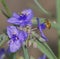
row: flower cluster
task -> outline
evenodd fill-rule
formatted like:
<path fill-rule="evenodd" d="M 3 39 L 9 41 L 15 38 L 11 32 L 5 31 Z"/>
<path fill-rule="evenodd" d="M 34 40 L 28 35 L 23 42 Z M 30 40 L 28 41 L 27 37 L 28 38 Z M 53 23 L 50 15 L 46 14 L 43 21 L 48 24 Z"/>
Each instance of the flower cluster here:
<path fill-rule="evenodd" d="M 7 29 L 7 33 L 10 39 L 9 42 L 9 48 L 10 52 L 14 52 L 13 53 L 19 50 L 24 42 L 28 39 L 28 35 L 29 33 L 27 31 L 19 29 L 22 28 L 23 28 L 23 29 L 28 26 L 28 27 L 32 27 L 32 22 L 31 21 L 33 17 L 33 13 L 31 9 L 26 9 L 22 11 L 21 14 L 21 15 L 14 13 L 13 14 L 8 20 L 8 22 L 13 24 L 15 26 L 8 26 Z M 45 39 L 45 41 L 48 40 L 44 34 L 42 30 L 46 28 L 46 27 L 45 23 L 40 24 L 39 22 L 39 18 L 37 18 L 38 27 L 39 31 L 40 29 L 41 37 Z"/>
<path fill-rule="evenodd" d="M 28 33 L 25 31 L 18 29 L 18 26 L 8 26 L 7 29 L 7 33 L 10 39 L 9 42 L 9 46 L 10 52 L 14 52 L 13 53 L 17 51 L 18 49 L 19 51 L 19 49 L 24 42 L 24 40 L 25 42 L 28 37 Z M 11 16 L 8 20 L 8 22 L 13 24 L 14 25 L 19 25 L 19 27 L 24 27 L 33 25 L 32 24 L 31 19 L 33 18 L 33 14 L 31 9 L 25 9 L 27 10 L 23 10 L 21 13 L 23 14 L 19 15 L 15 13 L 13 13 L 12 18 Z"/>

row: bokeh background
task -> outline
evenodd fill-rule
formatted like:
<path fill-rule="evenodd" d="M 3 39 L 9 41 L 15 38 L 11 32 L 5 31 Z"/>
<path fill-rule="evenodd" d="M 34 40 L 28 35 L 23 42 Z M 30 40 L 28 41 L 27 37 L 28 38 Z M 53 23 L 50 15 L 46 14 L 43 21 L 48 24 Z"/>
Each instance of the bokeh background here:
<path fill-rule="evenodd" d="M 52 18 L 47 15 L 46 15 L 40 11 L 42 10 L 38 9 L 40 8 L 38 7 L 37 6 L 34 2 L 33 0 L 6 0 L 7 4 L 8 5 L 10 10 L 12 11 L 10 12 L 15 12 L 20 13 L 22 10 L 30 8 L 33 10 L 35 18 L 36 17 L 43 17 L 47 18 L 51 20 L 56 20 L 56 17 Z M 52 28 L 51 29 L 47 30 L 49 29 L 44 30 L 45 35 L 46 35 L 49 40 L 48 43 L 56 55 L 57 55 L 57 50 L 58 52 L 57 47 L 57 36 L 58 38 L 56 29 Z M 54 16 L 56 15 L 56 1 L 54 0 L 38 0 L 41 5 Z M 2 31 L 7 28 L 6 27 L 10 24 L 7 23 L 7 19 L 0 11 L 0 34 L 4 32 Z M 39 57 L 37 56 L 41 56 L 41 50 L 40 52 L 37 48 L 33 48 L 32 46 L 27 48 L 29 49 L 29 54 L 32 55 L 37 59 Z M 3 9 L 4 11 L 4 9 L 1 3 L 0 4 L 0 9 Z M 19 56 L 23 54 L 21 50 L 20 53 L 16 56 Z"/>

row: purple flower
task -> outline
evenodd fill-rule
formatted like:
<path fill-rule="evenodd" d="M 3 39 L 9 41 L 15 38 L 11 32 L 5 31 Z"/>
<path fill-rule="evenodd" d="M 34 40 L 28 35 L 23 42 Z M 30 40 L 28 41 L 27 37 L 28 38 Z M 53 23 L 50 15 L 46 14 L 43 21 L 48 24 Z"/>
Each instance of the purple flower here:
<path fill-rule="evenodd" d="M 2 47 L 0 50 L 0 59 L 3 59 L 5 52 L 5 51 Z"/>
<path fill-rule="evenodd" d="M 28 36 L 28 33 L 21 30 L 18 36 L 19 36 L 19 39 L 22 44 L 27 38 Z"/>
<path fill-rule="evenodd" d="M 21 12 L 22 14 L 21 15 L 14 13 L 13 13 L 12 17 L 8 19 L 8 22 L 16 25 L 23 26 L 27 26 L 27 25 L 31 26 L 32 24 L 31 19 L 32 21 L 33 16 L 33 13 L 31 9 L 26 9 Z"/>
<path fill-rule="evenodd" d="M 44 55 L 38 58 L 39 59 L 46 59 L 46 55 L 44 53 Z"/>
<path fill-rule="evenodd" d="M 21 46 L 21 44 L 19 40 L 13 41 L 14 40 L 10 40 L 9 46 L 10 52 L 16 52 L 18 49 L 19 51 L 19 49 Z"/>
<path fill-rule="evenodd" d="M 45 23 L 43 23 L 41 24 L 39 20 L 39 18 L 37 18 L 38 27 L 40 31 L 41 35 L 42 38 L 45 39 L 46 42 L 48 40 L 46 36 L 44 35 L 43 31 L 46 27 Z"/>
<path fill-rule="evenodd" d="M 17 37 L 19 33 L 18 29 L 14 26 L 8 26 L 7 29 L 7 33 L 10 39 L 11 38 L 12 40 L 13 36 Z"/>
<path fill-rule="evenodd" d="M 10 39 L 9 42 L 9 48 L 11 52 L 17 52 L 15 51 L 19 50 L 20 46 L 21 48 L 21 43 L 22 43 L 27 39 L 28 35 L 27 33 L 21 30 L 22 31 L 18 30 L 15 26 L 10 26 L 8 27 L 7 28 L 7 33 Z"/>

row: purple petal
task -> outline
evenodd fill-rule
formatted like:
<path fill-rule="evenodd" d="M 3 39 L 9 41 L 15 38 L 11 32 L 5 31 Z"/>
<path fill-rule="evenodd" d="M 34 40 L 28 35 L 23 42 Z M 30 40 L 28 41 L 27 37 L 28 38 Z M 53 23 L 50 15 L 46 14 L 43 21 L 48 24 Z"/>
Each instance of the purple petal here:
<path fill-rule="evenodd" d="M 23 31 L 23 33 L 25 40 L 28 38 L 28 33 Z"/>
<path fill-rule="evenodd" d="M 14 24 L 19 25 L 21 21 L 18 21 L 20 20 L 14 17 L 12 17 L 8 19 L 8 22 Z"/>
<path fill-rule="evenodd" d="M 21 42 L 22 43 L 27 39 L 28 35 L 26 32 L 22 31 L 20 31 L 20 33 L 18 37 L 19 37 L 19 39 Z"/>
<path fill-rule="evenodd" d="M 38 58 L 39 59 L 46 59 L 46 55 L 44 53 L 44 55 Z"/>
<path fill-rule="evenodd" d="M 33 22 L 30 21 L 26 22 L 28 24 L 26 25 L 32 27 L 32 23 Z"/>
<path fill-rule="evenodd" d="M 43 24 L 40 24 L 42 30 L 46 29 L 46 27 L 45 23 L 41 23 Z"/>
<path fill-rule="evenodd" d="M 41 37 L 47 41 L 48 40 L 46 36 L 44 34 L 42 30 L 43 28 L 40 23 L 39 18 L 37 18 L 38 27 L 40 31 L 41 35 Z M 44 29 L 45 29 L 45 28 L 44 27 Z"/>
<path fill-rule="evenodd" d="M 14 26 L 10 26 L 8 27 L 7 28 L 7 33 L 9 37 L 10 39 L 14 33 L 15 34 L 18 35 L 18 31 L 19 32 L 17 28 Z"/>
<path fill-rule="evenodd" d="M 27 16 L 27 17 L 26 21 L 31 20 L 33 17 L 33 13 L 31 9 L 26 9 L 22 11 L 22 14 L 26 14 Z"/>
<path fill-rule="evenodd" d="M 0 49 L 0 59 L 3 59 L 4 53 L 5 55 L 5 51 L 2 47 L 2 49 Z"/>
<path fill-rule="evenodd" d="M 5 52 L 6 51 L 2 48 L 1 50 L 0 48 L 0 55 L 4 54 Z"/>
<path fill-rule="evenodd" d="M 13 13 L 12 17 L 8 19 L 8 22 L 14 24 L 19 25 L 20 24 L 19 17 L 21 16 L 16 13 Z"/>
<path fill-rule="evenodd" d="M 46 36 L 44 34 L 42 30 L 41 25 L 39 28 L 41 35 L 41 37 L 47 41 L 48 40 Z"/>
<path fill-rule="evenodd" d="M 32 22 L 30 21 L 27 21 L 23 22 L 19 25 L 23 27 L 28 26 L 32 26 Z"/>
<path fill-rule="evenodd" d="M 14 17 L 18 19 L 20 16 L 19 14 L 18 16 L 18 14 L 14 12 L 12 17 Z"/>
<path fill-rule="evenodd" d="M 18 51 L 21 46 L 20 40 L 13 41 L 11 38 L 9 46 L 10 50 L 10 52 L 14 53 L 14 52 Z"/>

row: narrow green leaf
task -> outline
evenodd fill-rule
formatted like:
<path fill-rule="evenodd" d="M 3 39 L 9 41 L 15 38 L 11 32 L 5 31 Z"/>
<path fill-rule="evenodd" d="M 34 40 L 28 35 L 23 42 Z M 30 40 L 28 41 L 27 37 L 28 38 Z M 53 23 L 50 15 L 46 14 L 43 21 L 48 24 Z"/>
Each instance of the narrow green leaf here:
<path fill-rule="evenodd" d="M 60 37 L 58 40 L 58 59 L 60 59 Z"/>
<path fill-rule="evenodd" d="M 57 21 L 59 25 L 57 26 L 60 26 L 60 0 L 56 0 L 56 11 L 57 17 Z M 60 36 L 59 38 L 60 34 L 60 29 L 56 31 L 58 31 L 58 59 L 60 59 Z"/>
<path fill-rule="evenodd" d="M 58 23 L 54 24 L 51 20 L 51 27 L 56 29 L 59 30 L 60 28 L 59 24 Z"/>
<path fill-rule="evenodd" d="M 44 53 L 45 55 L 46 53 L 46 56 L 50 59 L 57 59 L 57 57 L 55 55 L 46 42 L 43 42 L 44 38 L 43 40 L 41 39 L 40 38 L 38 34 L 34 32 L 32 32 L 32 35 L 38 38 L 40 40 L 36 40 L 37 45 L 38 49 Z"/>
<path fill-rule="evenodd" d="M 10 17 L 2 10 L 0 10 L 1 13 L 8 18 Z"/>
<path fill-rule="evenodd" d="M 56 7 L 57 17 L 57 21 L 60 25 L 60 0 L 56 0 Z"/>
<path fill-rule="evenodd" d="M 10 18 L 11 14 L 10 8 L 9 10 L 7 3 L 6 5 L 6 0 L 1 0 L 1 2 L 4 8 L 7 13 L 7 14 Z"/>
<path fill-rule="evenodd" d="M 24 54 L 24 59 L 30 59 L 28 53 L 27 47 L 24 45 L 22 46 Z"/>
<path fill-rule="evenodd" d="M 43 13 L 47 14 L 47 15 L 51 16 L 51 14 L 42 7 L 40 3 L 36 0 L 33 0 Z"/>

